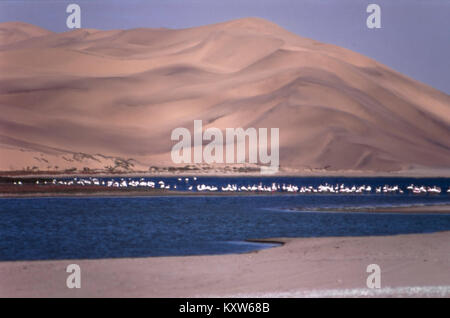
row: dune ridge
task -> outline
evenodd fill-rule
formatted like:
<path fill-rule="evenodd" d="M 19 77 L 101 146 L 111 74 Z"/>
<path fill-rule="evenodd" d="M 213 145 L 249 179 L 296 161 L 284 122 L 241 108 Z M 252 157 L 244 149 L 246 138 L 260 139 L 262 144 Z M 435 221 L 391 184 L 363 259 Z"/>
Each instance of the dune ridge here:
<path fill-rule="evenodd" d="M 85 29 L 55 33 L 21 22 L 9 22 L 0 24 L 0 122 L 0 171 L 151 171 L 152 167 L 172 167 L 170 131 L 179 126 L 192 129 L 193 119 L 203 119 L 203 128 L 252 127 L 280 127 L 280 161 L 282 171 L 292 173 L 318 172 L 323 174 L 349 171 L 367 173 L 387 173 L 438 170 L 440 175 L 450 176 L 450 96 L 399 73 L 369 58 L 349 50 L 298 36 L 268 21 L 257 18 L 246 18 L 216 24 L 186 29 L 142 29 L 104 31 Z M 219 172 L 221 165 L 215 165 L 209 172 Z M 122 161 L 134 163 L 123 166 Z"/>

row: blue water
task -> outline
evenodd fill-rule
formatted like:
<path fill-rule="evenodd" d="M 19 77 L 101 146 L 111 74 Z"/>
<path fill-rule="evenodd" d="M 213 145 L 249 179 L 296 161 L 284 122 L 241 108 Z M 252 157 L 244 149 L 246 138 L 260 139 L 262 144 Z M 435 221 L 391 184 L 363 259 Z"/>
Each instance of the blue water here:
<path fill-rule="evenodd" d="M 266 245 L 243 242 L 252 238 L 381 235 L 407 233 L 421 233 L 450 230 L 450 215 L 438 214 L 390 214 L 305 212 L 291 210 L 300 207 L 305 211 L 311 208 L 326 207 L 330 210 L 347 206 L 365 206 L 450 203 L 450 197 L 446 192 L 440 195 L 378 194 L 315 194 L 231 196 L 186 196 L 140 197 L 38 198 L 0 198 L 0 260 L 28 260 L 133 257 L 235 253 L 260 249 Z M 397 179 L 389 180 L 385 178 L 365 179 L 345 179 L 346 184 L 398 184 L 439 185 L 446 191 L 449 179 Z M 222 178 L 209 178 L 209 184 L 228 184 L 229 180 Z M 258 178 L 250 181 L 246 178 L 232 178 L 233 182 L 254 183 Z M 288 178 L 276 178 L 280 181 L 301 184 L 305 178 L 283 181 Z M 324 178 L 308 178 L 308 184 L 323 183 Z M 327 183 L 342 182 L 326 178 Z M 206 177 L 197 181 L 205 182 Z M 270 184 L 273 180 L 264 179 Z"/>

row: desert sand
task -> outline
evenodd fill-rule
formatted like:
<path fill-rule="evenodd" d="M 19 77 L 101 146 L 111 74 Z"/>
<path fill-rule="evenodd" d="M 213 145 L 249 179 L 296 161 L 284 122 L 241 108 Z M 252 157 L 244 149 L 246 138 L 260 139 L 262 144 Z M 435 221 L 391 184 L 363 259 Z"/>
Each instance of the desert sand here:
<path fill-rule="evenodd" d="M 104 31 L 85 29 L 55 33 L 25 23 L 11 22 L 0 24 L 2 35 L 0 39 L 0 93 L 0 171 L 77 171 L 117 172 L 150 171 L 152 166 L 167 167 L 172 165 L 170 151 L 174 143 L 170 139 L 171 130 L 178 127 L 192 129 L 194 119 L 203 119 L 203 128 L 215 127 L 223 130 L 228 127 L 280 128 L 280 160 L 282 172 L 290 174 L 307 174 L 388 173 L 400 171 L 404 174 L 434 170 L 439 176 L 450 176 L 450 96 L 399 73 L 369 58 L 349 50 L 296 35 L 268 21 L 257 18 L 246 18 L 205 26 L 186 29 L 141 29 Z"/>
<path fill-rule="evenodd" d="M 388 296 L 406 296 L 410 297 L 427 296 L 450 297 L 450 231 L 430 234 L 418 234 L 378 237 L 285 238 L 268 240 L 282 242 L 282 246 L 250 253 L 213 256 L 164 257 L 125 259 L 39 261 L 0 262 L 0 297 L 214 297 L 342 297 L 365 296 L 383 297 Z M 66 285 L 66 267 L 73 262 L 81 267 L 81 289 L 68 289 Z M 367 266 L 374 263 L 381 267 L 381 289 L 372 290 L 366 287 Z"/>

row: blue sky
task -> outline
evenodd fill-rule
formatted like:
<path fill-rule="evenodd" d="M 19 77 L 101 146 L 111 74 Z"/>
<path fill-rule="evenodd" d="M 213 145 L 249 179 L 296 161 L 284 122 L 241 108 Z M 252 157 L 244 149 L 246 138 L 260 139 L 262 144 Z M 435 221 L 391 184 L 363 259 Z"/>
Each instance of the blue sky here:
<path fill-rule="evenodd" d="M 66 31 L 66 6 L 71 3 L 80 4 L 82 11 L 82 27 L 101 29 L 124 29 L 140 27 L 158 27 L 181 28 L 203 25 L 244 17 L 254 16 L 267 19 L 299 35 L 345 47 L 373 58 L 405 74 L 450 94 L 450 0 L 263 0 L 123 0 L 70 0 L 0 0 L 0 22 L 13 21 L 21 21 L 31 23 L 57 32 Z M 366 24 L 366 6 L 372 2 L 381 6 L 381 29 L 367 29 Z"/>

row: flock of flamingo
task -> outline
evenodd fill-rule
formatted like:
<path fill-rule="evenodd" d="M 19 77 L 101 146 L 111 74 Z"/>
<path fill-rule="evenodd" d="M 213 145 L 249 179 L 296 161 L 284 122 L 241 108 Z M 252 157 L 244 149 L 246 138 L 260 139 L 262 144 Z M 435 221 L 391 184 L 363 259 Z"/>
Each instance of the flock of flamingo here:
<path fill-rule="evenodd" d="M 274 182 L 270 185 L 265 185 L 261 182 L 257 184 L 246 185 L 228 184 L 225 186 L 218 186 L 201 183 L 197 183 L 197 177 L 177 179 L 179 186 L 177 190 L 177 184 L 169 184 L 163 180 L 155 181 L 150 181 L 143 178 L 138 179 L 130 178 L 122 178 L 105 180 L 93 177 L 82 178 L 74 177 L 73 179 L 67 180 L 61 180 L 53 179 L 50 181 L 35 181 L 35 185 L 52 185 L 71 186 L 75 185 L 82 186 L 102 186 L 108 188 L 144 188 L 170 190 L 206 192 L 242 192 L 259 193 L 264 192 L 268 193 L 279 192 L 311 194 L 316 193 L 341 194 L 349 194 L 353 193 L 357 194 L 370 193 L 384 194 L 391 193 L 403 194 L 404 192 L 415 194 L 441 194 L 443 190 L 437 186 L 423 186 L 411 184 L 404 189 L 398 185 L 387 185 L 374 187 L 369 185 L 357 185 L 347 186 L 343 183 L 339 184 L 331 185 L 327 183 L 316 186 L 300 186 L 291 184 L 279 183 Z M 14 181 L 14 185 L 24 185 L 23 181 Z M 450 193 L 450 186 L 445 192 Z M 196 184 L 191 184 L 192 180 Z"/>

